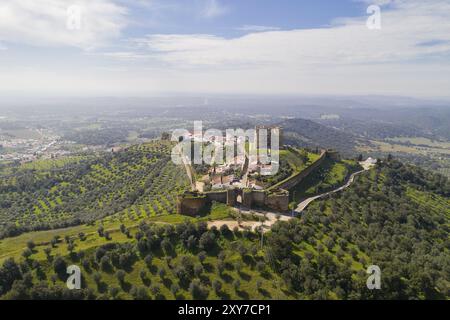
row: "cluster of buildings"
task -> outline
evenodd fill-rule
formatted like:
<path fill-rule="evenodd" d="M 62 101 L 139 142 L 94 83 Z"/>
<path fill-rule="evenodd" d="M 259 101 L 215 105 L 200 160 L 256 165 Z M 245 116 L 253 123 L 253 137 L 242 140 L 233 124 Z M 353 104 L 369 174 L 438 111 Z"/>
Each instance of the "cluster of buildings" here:
<path fill-rule="evenodd" d="M 240 206 L 250 209 L 254 207 L 265 208 L 275 212 L 289 212 L 290 190 L 299 184 L 322 165 L 326 159 L 340 160 L 340 154 L 333 150 L 322 150 L 318 158 L 305 169 L 290 176 L 277 184 L 270 186 L 263 186 L 258 184 L 257 176 L 265 175 L 279 169 L 279 151 L 283 147 L 281 128 L 274 126 L 269 127 L 260 126 L 255 128 L 255 137 L 253 142 L 249 141 L 244 153 L 236 155 L 224 163 L 219 165 L 215 164 L 208 166 L 208 172 L 196 181 L 192 191 L 179 196 L 177 202 L 178 213 L 193 216 L 198 215 L 213 202 L 225 203 L 229 206 Z M 256 154 L 248 151 L 252 148 L 257 149 Z M 196 137 L 185 137 L 191 141 Z M 236 143 L 237 139 L 226 142 Z M 204 143 L 206 140 L 197 140 Z"/>
<path fill-rule="evenodd" d="M 245 144 L 244 152 L 236 155 L 222 164 L 209 166 L 208 173 L 196 181 L 195 190 L 178 197 L 177 207 L 180 214 L 197 215 L 212 201 L 224 203 L 230 206 L 240 205 L 246 208 L 256 207 L 267 207 L 280 212 L 287 211 L 289 206 L 289 192 L 281 189 L 266 190 L 256 182 L 257 180 L 250 177 L 263 174 L 279 165 L 279 150 L 282 145 L 281 134 L 281 128 L 274 126 L 268 127 L 259 125 L 255 130 L 254 141 L 238 141 L 246 138 L 236 137 L 224 142 L 236 144 L 240 142 Z M 249 152 L 254 149 L 259 152 Z"/>
<path fill-rule="evenodd" d="M 13 161 L 26 162 L 33 161 L 40 158 L 52 158 L 64 156 L 71 153 L 68 151 L 60 147 L 68 143 L 60 141 L 58 136 L 50 134 L 47 135 L 42 135 L 42 139 L 38 139 L 28 138 L 30 139 L 12 137 L 4 135 L 0 135 L 0 161 L 8 162 Z"/>
<path fill-rule="evenodd" d="M 238 188 L 248 188 L 256 190 L 260 190 L 264 189 L 257 183 L 256 177 L 272 172 L 279 167 L 279 150 L 282 145 L 281 136 L 281 128 L 276 126 L 259 126 L 255 128 L 255 135 L 252 141 L 245 141 L 246 137 L 228 137 L 224 140 L 224 144 L 216 139 L 207 143 L 216 143 L 218 147 L 226 146 L 241 146 L 240 150 L 230 159 L 226 159 L 222 164 L 214 164 L 209 167 L 208 173 L 196 182 L 196 190 L 202 192 L 212 190 L 222 190 Z M 272 142 L 276 139 L 276 143 Z"/>

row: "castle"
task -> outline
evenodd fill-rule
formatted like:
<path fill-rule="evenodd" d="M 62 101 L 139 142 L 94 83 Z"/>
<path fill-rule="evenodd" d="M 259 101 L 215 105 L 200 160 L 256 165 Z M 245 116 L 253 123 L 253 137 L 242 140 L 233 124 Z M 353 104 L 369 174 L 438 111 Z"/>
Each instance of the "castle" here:
<path fill-rule="evenodd" d="M 289 192 L 281 189 L 279 190 L 273 191 L 246 189 L 240 189 L 236 188 L 222 191 L 201 192 L 188 192 L 178 197 L 177 206 L 177 213 L 192 216 L 196 216 L 200 214 L 202 210 L 214 201 L 217 202 L 226 204 L 231 207 L 233 207 L 240 204 L 243 208 L 250 209 L 254 207 L 264 208 L 266 207 L 279 212 L 285 212 L 289 210 Z"/>
<path fill-rule="evenodd" d="M 276 212 L 285 212 L 289 211 L 290 194 L 288 190 L 292 189 L 300 183 L 320 166 L 325 159 L 329 158 L 335 160 L 340 160 L 339 152 L 331 150 L 322 150 L 319 158 L 306 169 L 293 175 L 273 186 L 264 190 L 255 190 L 254 188 L 242 187 L 231 187 L 230 189 L 205 192 L 194 191 L 185 193 L 177 198 L 177 213 L 192 216 L 197 216 L 209 205 L 213 202 L 217 202 L 226 204 L 232 207 L 239 205 L 245 208 L 250 209 L 255 207 L 262 208 L 267 208 Z"/>

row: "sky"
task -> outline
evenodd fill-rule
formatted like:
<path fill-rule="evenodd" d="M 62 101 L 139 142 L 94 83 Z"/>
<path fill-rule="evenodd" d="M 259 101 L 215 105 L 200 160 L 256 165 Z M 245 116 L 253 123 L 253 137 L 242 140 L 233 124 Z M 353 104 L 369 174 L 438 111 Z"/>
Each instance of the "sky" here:
<path fill-rule="evenodd" d="M 1 0 L 0 5 L 0 95 L 7 96 L 147 96 L 179 94 L 337 95 L 396 95 L 416 97 L 450 97 L 450 0 L 161 0 Z"/>

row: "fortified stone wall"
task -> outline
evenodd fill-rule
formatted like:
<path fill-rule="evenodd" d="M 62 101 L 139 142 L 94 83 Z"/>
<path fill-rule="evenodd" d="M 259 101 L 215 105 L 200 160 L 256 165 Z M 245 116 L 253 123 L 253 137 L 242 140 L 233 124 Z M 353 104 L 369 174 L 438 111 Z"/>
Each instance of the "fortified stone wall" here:
<path fill-rule="evenodd" d="M 232 207 L 235 206 L 236 202 L 237 202 L 237 198 L 236 191 L 234 190 L 228 190 L 227 193 L 226 203 L 227 205 Z"/>
<path fill-rule="evenodd" d="M 206 205 L 208 201 L 207 197 L 202 196 L 204 197 L 180 197 L 177 202 L 177 210 L 179 214 L 194 216 L 198 215 L 201 211 Z"/>
<path fill-rule="evenodd" d="M 328 150 L 327 153 L 327 157 L 335 161 L 340 161 L 341 159 L 341 157 L 338 151 L 330 150 Z"/>
<path fill-rule="evenodd" d="M 226 204 L 233 207 L 236 203 L 236 199 L 239 192 L 235 190 L 227 190 L 229 191 L 213 192 L 203 194 L 193 195 L 190 193 L 180 196 L 177 203 L 177 210 L 179 214 L 194 216 L 198 215 L 204 207 L 214 201 Z M 255 206 L 260 207 L 267 207 L 273 210 L 283 212 L 288 210 L 289 202 L 289 191 L 281 190 L 277 193 L 269 193 L 266 191 L 258 191 L 244 190 L 242 193 L 242 207 L 250 209 Z"/>
<path fill-rule="evenodd" d="M 246 189 L 242 190 L 236 190 L 216 191 L 204 193 L 187 193 L 179 197 L 177 204 L 178 213 L 193 216 L 198 215 L 205 206 L 213 201 L 223 203 L 229 206 L 236 206 L 238 194 L 242 196 L 242 206 L 246 208 L 252 208 L 252 206 L 264 207 L 265 206 L 275 211 L 284 212 L 289 210 L 289 191 L 285 191 L 294 187 L 320 166 L 327 157 L 332 159 L 339 160 L 339 153 L 332 151 L 329 152 L 324 150 L 316 161 L 307 168 L 295 176 L 291 177 L 267 190 L 262 191 L 250 190 Z"/>
<path fill-rule="evenodd" d="M 246 208 L 251 208 L 253 204 L 253 197 L 252 193 L 254 192 L 248 190 L 244 190 L 242 194 L 242 206 Z"/>
<path fill-rule="evenodd" d="M 218 191 L 208 192 L 204 193 L 209 201 L 211 202 L 213 201 L 227 204 L 227 191 L 225 190 L 223 191 Z"/>
<path fill-rule="evenodd" d="M 306 169 L 296 175 L 292 176 L 279 184 L 270 189 L 275 189 L 275 187 L 278 189 L 282 189 L 287 190 L 291 189 L 294 187 L 320 166 L 327 157 L 328 154 L 327 151 L 323 151 L 318 159 Z"/>
<path fill-rule="evenodd" d="M 266 192 L 264 191 L 252 191 L 252 197 L 253 203 L 257 206 L 263 207 L 266 203 Z"/>
<path fill-rule="evenodd" d="M 269 194 L 266 199 L 266 205 L 270 208 L 276 211 L 284 212 L 289 210 L 289 192 L 286 191 L 284 194 Z"/>

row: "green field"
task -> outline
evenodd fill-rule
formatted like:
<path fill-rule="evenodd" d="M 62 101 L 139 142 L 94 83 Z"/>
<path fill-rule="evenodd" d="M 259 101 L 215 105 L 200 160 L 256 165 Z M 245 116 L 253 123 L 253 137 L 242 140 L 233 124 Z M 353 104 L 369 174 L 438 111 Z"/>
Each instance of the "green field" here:
<path fill-rule="evenodd" d="M 35 244 L 35 255 L 36 259 L 41 260 L 45 257 L 44 250 L 56 236 L 61 239 L 68 237 L 76 243 L 78 249 L 84 250 L 106 244 L 112 240 L 115 242 L 125 242 L 129 239 L 120 232 L 120 225 L 124 225 L 131 231 L 135 230 L 141 222 L 161 224 L 178 224 L 187 221 L 195 222 L 217 220 L 225 220 L 233 217 L 232 209 L 223 204 L 214 203 L 210 209 L 210 213 L 206 216 L 197 218 L 193 218 L 176 214 L 166 215 L 162 215 L 133 220 L 125 218 L 119 214 L 112 215 L 90 224 L 81 225 L 67 228 L 42 231 L 29 232 L 21 235 L 0 240 L 0 263 L 9 258 L 19 259 L 23 251 L 26 247 L 28 241 L 32 240 Z M 99 226 L 103 226 L 105 230 L 109 232 L 111 240 L 106 239 L 98 236 L 97 231 Z M 62 255 L 67 254 L 66 248 L 62 246 L 54 248 L 54 253 Z M 84 234 L 86 239 L 80 242 L 79 236 L 80 232 Z"/>
<path fill-rule="evenodd" d="M 419 210 L 427 211 L 436 215 L 445 214 L 447 217 L 447 219 L 450 219 L 450 199 L 430 192 L 421 191 L 413 188 L 408 188 L 407 193 L 408 197 L 417 205 Z"/>
<path fill-rule="evenodd" d="M 76 164 L 82 162 L 80 161 L 86 160 L 86 157 L 80 156 L 68 156 L 70 157 L 65 157 L 57 159 L 48 159 L 36 160 L 31 162 L 23 163 L 20 168 L 23 170 L 31 170 L 42 171 L 56 169 L 60 168 L 64 168 L 72 164 Z"/>
<path fill-rule="evenodd" d="M 437 148 L 450 149 L 450 142 L 443 141 L 431 140 L 427 138 L 421 137 L 400 137 L 396 138 L 388 139 L 390 141 L 396 142 L 407 143 L 418 146 L 427 146 Z"/>

